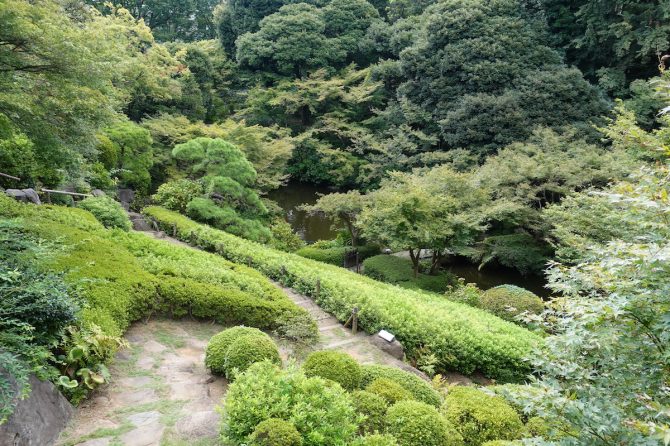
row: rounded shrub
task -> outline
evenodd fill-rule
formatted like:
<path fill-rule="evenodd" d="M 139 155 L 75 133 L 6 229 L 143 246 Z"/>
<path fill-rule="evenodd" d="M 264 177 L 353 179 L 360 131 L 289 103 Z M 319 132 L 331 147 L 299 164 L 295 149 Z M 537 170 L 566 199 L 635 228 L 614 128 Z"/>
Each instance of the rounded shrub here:
<path fill-rule="evenodd" d="M 550 430 L 545 419 L 537 416 L 529 418 L 526 423 L 523 430 L 523 437 L 545 437 L 549 434 Z"/>
<path fill-rule="evenodd" d="M 443 416 L 453 424 L 465 440 L 465 444 L 469 446 L 479 446 L 488 441 L 495 440 L 516 440 L 522 432 L 523 425 L 517 412 L 501 397 L 489 395 L 475 388 L 465 386 L 453 388 L 445 399 L 442 409 Z"/>
<path fill-rule="evenodd" d="M 94 215 L 98 221 L 108 228 L 118 228 L 127 231 L 132 227 L 131 223 L 127 214 L 120 204 L 108 196 L 103 196 L 99 197 L 90 197 L 85 199 L 78 203 L 78 207 L 87 211 Z"/>
<path fill-rule="evenodd" d="M 400 446 L 460 446 L 464 445 L 462 436 L 448 421 L 444 419 L 434 407 L 418 401 L 400 401 L 388 409 L 386 420 L 387 432 L 395 437 Z"/>
<path fill-rule="evenodd" d="M 231 344 L 226 354 L 224 367 L 227 378 L 234 379 L 235 375 L 246 371 L 252 364 L 267 360 L 274 364 L 281 365 L 281 359 L 277 345 L 266 335 L 262 336 L 254 335 L 247 335 L 234 340 Z"/>
<path fill-rule="evenodd" d="M 517 441 L 497 440 L 492 440 L 494 441 L 489 441 L 483 444 L 482 446 L 521 446 L 522 444 L 523 443 Z"/>
<path fill-rule="evenodd" d="M 399 384 L 405 389 L 411 393 L 416 400 L 438 407 L 442 404 L 442 396 L 426 381 L 415 374 L 395 367 L 382 365 L 361 365 L 361 371 L 362 375 L 361 380 L 361 388 L 365 388 L 377 378 L 384 378 L 389 379 Z"/>
<path fill-rule="evenodd" d="M 309 355 L 302 367 L 307 377 L 316 376 L 334 381 L 341 385 L 345 390 L 352 391 L 359 387 L 361 379 L 361 372 L 360 367 L 356 360 L 346 353 L 335 351 L 318 351 Z"/>
<path fill-rule="evenodd" d="M 255 429 L 250 438 L 250 446 L 302 446 L 302 438 L 300 434 L 292 423 L 278 418 L 270 418 L 258 424 Z"/>
<path fill-rule="evenodd" d="M 527 312 L 531 314 L 540 314 L 544 309 L 544 303 L 541 298 L 529 291 L 513 285 L 502 285 L 490 289 L 484 292 L 479 299 L 479 304 L 481 308 L 509 321 L 516 322 L 516 317 L 522 313 Z"/>
<path fill-rule="evenodd" d="M 226 355 L 232 343 L 236 340 L 244 336 L 251 335 L 259 337 L 268 335 L 255 328 L 240 326 L 227 329 L 213 336 L 210 340 L 206 348 L 205 361 L 205 365 L 214 373 L 221 374 L 225 374 L 225 365 Z"/>
<path fill-rule="evenodd" d="M 401 385 L 387 378 L 378 378 L 368 385 L 365 390 L 379 396 L 385 400 L 390 404 L 393 404 L 399 401 L 406 400 L 413 400 L 412 394 Z"/>
<path fill-rule="evenodd" d="M 353 446 L 399 446 L 397 441 L 392 435 L 384 434 L 374 434 L 358 438 L 353 444 Z"/>
<path fill-rule="evenodd" d="M 154 202 L 168 209 L 182 213 L 185 213 L 189 202 L 198 197 L 204 193 L 203 186 L 198 182 L 187 179 L 179 179 L 181 180 L 172 181 L 162 184 L 158 189 L 156 193 L 152 198 Z"/>
<path fill-rule="evenodd" d="M 382 432 L 384 428 L 385 415 L 389 406 L 386 400 L 380 396 L 367 391 L 357 391 L 352 393 L 352 399 L 354 407 L 359 414 L 366 418 L 360 423 L 360 433 L 369 433 Z"/>

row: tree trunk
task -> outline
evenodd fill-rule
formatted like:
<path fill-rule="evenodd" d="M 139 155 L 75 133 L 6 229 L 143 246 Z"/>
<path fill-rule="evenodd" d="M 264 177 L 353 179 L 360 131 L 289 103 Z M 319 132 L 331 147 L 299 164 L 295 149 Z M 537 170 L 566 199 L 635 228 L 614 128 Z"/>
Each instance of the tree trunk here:
<path fill-rule="evenodd" d="M 435 250 L 434 248 L 432 255 L 430 274 L 433 275 L 437 272 L 437 269 L 441 260 L 442 256 L 442 254 L 441 250 Z"/>
<path fill-rule="evenodd" d="M 420 247 L 416 252 L 416 255 L 413 248 L 409 248 L 409 252 L 410 256 L 413 266 L 413 272 L 414 278 L 418 278 L 419 267 L 420 263 L 420 257 L 421 251 Z"/>

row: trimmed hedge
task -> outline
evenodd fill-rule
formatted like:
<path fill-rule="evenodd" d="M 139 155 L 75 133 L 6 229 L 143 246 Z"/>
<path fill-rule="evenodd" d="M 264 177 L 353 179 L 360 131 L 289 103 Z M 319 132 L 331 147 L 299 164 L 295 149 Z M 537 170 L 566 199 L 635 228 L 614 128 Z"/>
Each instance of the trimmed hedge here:
<path fill-rule="evenodd" d="M 316 246 L 307 246 L 294 252 L 299 256 L 326 263 L 337 266 L 343 266 L 347 253 L 353 249 L 349 246 L 339 246 L 323 248 Z M 380 252 L 379 246 L 375 245 L 364 245 L 359 247 L 359 260 L 363 260 Z"/>
<path fill-rule="evenodd" d="M 434 407 L 417 401 L 401 401 L 390 408 L 387 413 L 387 432 L 394 436 L 400 446 L 460 446 L 464 444 L 461 436 L 449 422 L 442 417 Z"/>
<path fill-rule="evenodd" d="M 234 341 L 244 336 L 267 336 L 262 331 L 251 327 L 240 326 L 230 328 L 222 331 L 213 336 L 210 339 L 206 348 L 205 357 L 205 365 L 214 373 L 221 374 L 225 374 L 225 365 L 227 352 Z"/>
<path fill-rule="evenodd" d="M 302 446 L 302 438 L 293 424 L 283 420 L 275 418 L 271 418 L 260 423 L 255 429 L 251 436 L 250 446 Z"/>
<path fill-rule="evenodd" d="M 374 434 L 368 436 L 362 437 L 358 439 L 353 444 L 353 446 L 399 446 L 396 440 L 393 436 L 385 434 Z"/>
<path fill-rule="evenodd" d="M 513 322 L 517 322 L 516 317 L 525 312 L 536 315 L 541 313 L 544 309 L 544 302 L 535 294 L 523 288 L 512 285 L 501 285 L 482 292 L 479 301 L 479 307 L 492 313 L 503 319 Z"/>
<path fill-rule="evenodd" d="M 450 390 L 445 400 L 441 411 L 445 418 L 453 424 L 464 439 L 467 446 L 480 446 L 487 441 L 498 440 L 516 440 L 522 432 L 523 425 L 518 414 L 502 397 L 492 396 L 472 387 L 459 386 Z"/>
<path fill-rule="evenodd" d="M 435 354 L 438 371 L 455 370 L 468 374 L 480 369 L 487 376 L 503 381 L 522 380 L 530 371 L 529 364 L 523 360 L 534 347 L 541 344 L 541 338 L 525 329 L 500 319 L 481 310 L 448 300 L 440 296 L 400 289 L 334 266 L 327 265 L 292 254 L 278 251 L 195 222 L 179 214 L 157 207 L 147 207 L 144 212 L 162 227 L 170 230 L 174 227 L 179 238 L 207 250 L 216 252 L 231 261 L 250 264 L 262 273 L 303 294 L 313 297 L 321 307 L 344 322 L 349 316 L 353 307 L 359 307 L 359 326 L 372 334 L 384 328 L 394 333 L 405 348 L 408 357 L 416 359 L 420 351 L 426 354 Z M 316 295 L 316 281 L 320 281 L 320 294 Z"/>
<path fill-rule="evenodd" d="M 316 335 L 318 331 L 308 312 L 295 304 L 265 277 L 253 269 L 227 261 L 218 256 L 154 239 L 144 234 L 105 229 L 92 214 L 81 209 L 47 205 L 37 206 L 19 203 L 0 195 L 0 218 L 15 218 L 22 230 L 59 248 L 34 259 L 35 265 L 40 271 L 63 273 L 64 282 L 76 288 L 83 304 L 79 317 L 83 326 L 98 325 L 106 335 L 121 336 L 130 323 L 154 313 L 168 314 L 178 317 L 188 314 L 227 323 L 240 323 L 279 331 L 296 320 L 302 320 L 305 325 L 303 333 Z"/>
<path fill-rule="evenodd" d="M 449 287 L 458 283 L 457 277 L 449 272 L 443 271 L 436 275 L 420 274 L 415 278 L 413 275 L 413 268 L 411 260 L 393 255 L 382 254 L 366 259 L 363 263 L 363 273 L 367 276 L 380 281 L 398 285 L 404 288 L 416 290 L 422 290 L 440 293 L 444 293 Z"/>
<path fill-rule="evenodd" d="M 351 391 L 359 387 L 361 379 L 361 372 L 360 367 L 356 360 L 346 353 L 337 351 L 317 351 L 308 356 L 302 367 L 306 376 L 311 377 L 316 376 L 336 382 L 342 386 L 345 390 Z"/>
<path fill-rule="evenodd" d="M 362 376 L 361 381 L 361 388 L 365 388 L 376 379 L 381 378 L 386 378 L 399 384 L 413 395 L 415 399 L 439 408 L 442 403 L 442 396 L 426 381 L 414 374 L 395 367 L 380 365 L 361 365 Z"/>

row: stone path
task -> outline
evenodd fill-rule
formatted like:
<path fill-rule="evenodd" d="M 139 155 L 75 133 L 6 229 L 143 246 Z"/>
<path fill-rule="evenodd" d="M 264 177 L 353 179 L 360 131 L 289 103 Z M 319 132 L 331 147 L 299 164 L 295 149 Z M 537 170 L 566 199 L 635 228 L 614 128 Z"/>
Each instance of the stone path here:
<path fill-rule="evenodd" d="M 148 323 L 137 323 L 130 328 L 125 336 L 131 346 L 118 353 L 110 368 L 113 378 L 111 383 L 103 386 L 79 407 L 69 426 L 60 436 L 57 446 L 208 446 L 218 444 L 219 416 L 215 409 L 225 392 L 227 385 L 225 379 L 211 375 L 204 365 L 204 350 L 209 338 L 223 328 L 209 323 L 190 321 L 156 320 Z"/>

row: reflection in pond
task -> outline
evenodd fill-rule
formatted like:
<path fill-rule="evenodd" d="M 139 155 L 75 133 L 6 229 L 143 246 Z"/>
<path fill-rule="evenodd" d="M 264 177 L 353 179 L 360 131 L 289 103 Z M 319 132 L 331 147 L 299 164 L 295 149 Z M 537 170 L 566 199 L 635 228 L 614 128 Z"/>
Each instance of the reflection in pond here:
<path fill-rule="evenodd" d="M 297 209 L 301 204 L 314 204 L 318 199 L 320 194 L 325 194 L 333 192 L 326 187 L 296 182 L 290 182 L 285 186 L 269 193 L 268 198 L 278 203 L 281 208 L 285 210 L 287 220 L 291 225 L 294 231 L 300 235 L 306 242 L 313 243 L 319 240 L 327 240 L 334 239 L 338 234 L 330 228 L 332 223 L 329 219 L 316 215 L 314 216 L 307 215 L 304 211 Z"/>
<path fill-rule="evenodd" d="M 268 198 L 275 201 L 286 213 L 286 217 L 294 231 L 300 235 L 307 243 L 313 243 L 319 240 L 330 240 L 336 237 L 337 233 L 331 229 L 332 222 L 324 217 L 307 215 L 304 211 L 297 209 L 301 204 L 314 204 L 318 199 L 320 194 L 325 194 L 333 192 L 326 187 L 296 182 L 290 182 L 289 184 L 268 194 Z M 480 271 L 477 266 L 466 262 L 448 264 L 447 269 L 457 276 L 464 278 L 466 282 L 475 284 L 482 289 L 487 289 L 504 284 L 513 284 L 530 290 L 542 297 L 547 297 L 549 292 L 544 286 L 546 282 L 542 277 L 532 276 L 523 276 L 515 270 L 507 268 L 490 266 Z"/>

